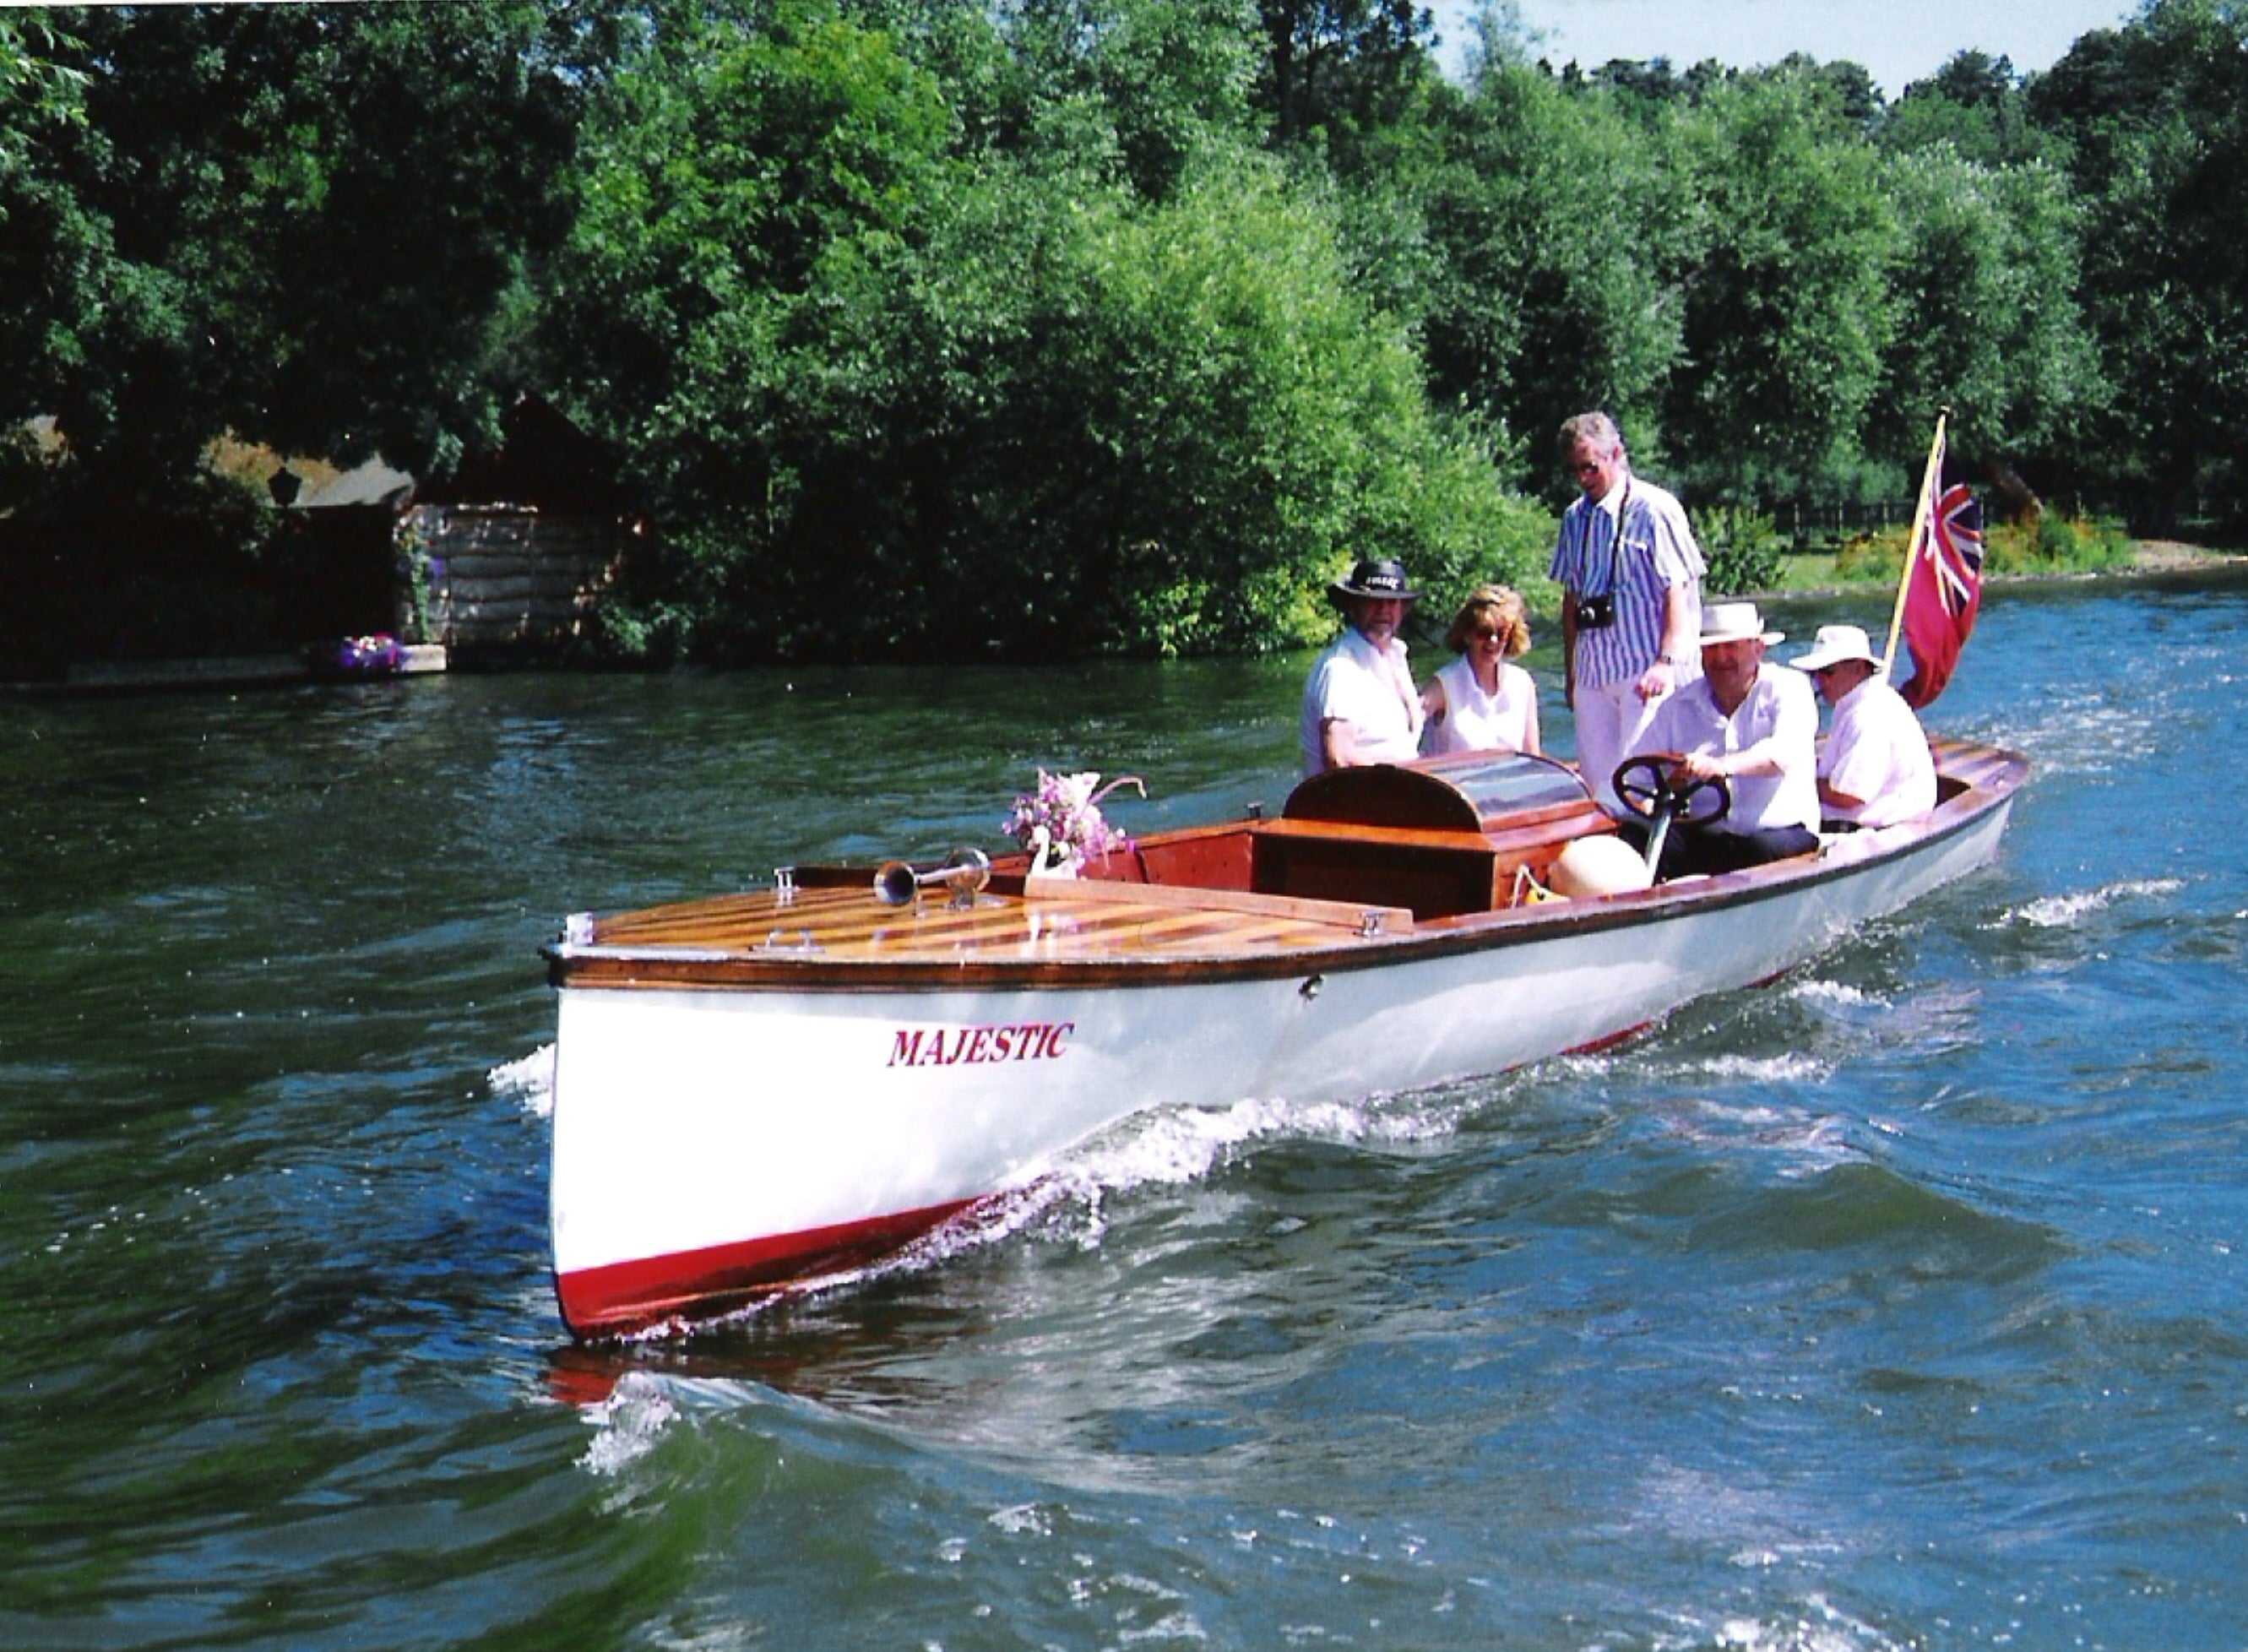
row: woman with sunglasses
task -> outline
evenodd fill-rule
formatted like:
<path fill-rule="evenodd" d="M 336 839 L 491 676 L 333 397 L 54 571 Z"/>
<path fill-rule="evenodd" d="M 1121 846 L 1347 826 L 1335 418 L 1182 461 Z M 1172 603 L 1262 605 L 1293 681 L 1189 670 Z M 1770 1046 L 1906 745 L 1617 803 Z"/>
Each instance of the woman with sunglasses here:
<path fill-rule="evenodd" d="M 1524 600 L 1509 587 L 1486 584 L 1471 593 L 1451 623 L 1447 640 L 1459 657 L 1439 670 L 1422 691 L 1426 718 L 1420 744 L 1422 755 L 1494 749 L 1539 754 L 1539 740 L 1535 685 L 1529 673 L 1509 660 L 1527 651 L 1531 640 Z"/>

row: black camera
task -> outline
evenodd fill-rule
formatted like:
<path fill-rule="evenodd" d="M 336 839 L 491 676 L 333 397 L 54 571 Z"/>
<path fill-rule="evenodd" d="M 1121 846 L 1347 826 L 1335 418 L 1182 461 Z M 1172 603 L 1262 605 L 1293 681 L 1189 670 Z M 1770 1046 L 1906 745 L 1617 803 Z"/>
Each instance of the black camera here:
<path fill-rule="evenodd" d="M 1574 611 L 1574 621 L 1577 630 L 1604 629 L 1613 625 L 1615 619 L 1615 600 L 1612 591 L 1578 598 Z"/>

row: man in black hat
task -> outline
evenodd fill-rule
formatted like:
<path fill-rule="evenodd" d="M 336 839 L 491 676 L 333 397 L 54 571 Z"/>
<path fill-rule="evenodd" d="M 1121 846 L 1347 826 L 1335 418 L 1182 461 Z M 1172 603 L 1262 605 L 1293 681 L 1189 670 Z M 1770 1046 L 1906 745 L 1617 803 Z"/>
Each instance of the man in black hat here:
<path fill-rule="evenodd" d="M 1314 665 L 1304 692 L 1300 733 L 1303 764 L 1307 776 L 1337 767 L 1409 761 L 1417 756 L 1423 710 L 1407 662 L 1407 648 L 1396 634 L 1408 604 L 1416 600 L 1401 561 L 1367 559 L 1357 563 L 1348 578 L 1332 584 L 1329 595 L 1345 611 L 1347 627 Z"/>

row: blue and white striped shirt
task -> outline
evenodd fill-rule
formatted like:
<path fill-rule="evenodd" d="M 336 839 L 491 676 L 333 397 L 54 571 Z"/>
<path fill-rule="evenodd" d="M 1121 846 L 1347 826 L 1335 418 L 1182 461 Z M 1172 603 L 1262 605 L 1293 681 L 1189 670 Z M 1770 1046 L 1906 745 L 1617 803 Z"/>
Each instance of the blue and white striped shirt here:
<path fill-rule="evenodd" d="M 1689 650 L 1699 634 L 1700 579 L 1706 568 L 1682 506 L 1669 492 L 1634 476 L 1599 503 L 1580 497 L 1563 516 L 1548 575 L 1574 596 L 1600 594 L 1614 588 L 1616 617 L 1612 626 L 1575 633 L 1575 682 L 1581 687 L 1596 687 L 1636 679 L 1661 654 L 1664 593 L 1670 586 L 1686 587 Z M 1609 553 L 1620 507 L 1628 513 L 1621 525 L 1621 552 L 1612 561 Z M 1683 677 L 1698 675 L 1698 659 L 1683 669 Z"/>

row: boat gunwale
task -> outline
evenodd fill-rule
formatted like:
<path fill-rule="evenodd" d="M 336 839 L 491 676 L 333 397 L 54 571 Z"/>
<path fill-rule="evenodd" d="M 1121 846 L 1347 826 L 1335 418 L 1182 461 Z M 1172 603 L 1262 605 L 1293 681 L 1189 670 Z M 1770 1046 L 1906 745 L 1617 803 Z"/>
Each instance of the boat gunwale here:
<path fill-rule="evenodd" d="M 1792 895 L 1821 884 L 1854 876 L 1950 841 L 2009 804 L 2028 776 L 2027 758 L 2005 748 L 1949 739 L 1939 744 L 1939 758 L 1971 758 L 1984 772 L 1929 812 L 1909 835 L 1839 862 L 1825 852 L 1696 880 L 1587 899 L 1530 904 L 1422 920 L 1408 931 L 1338 937 L 1332 945 L 1139 957 L 1099 955 L 1035 960 L 847 959 L 786 946 L 752 950 L 550 943 L 544 949 L 551 984 L 559 990 L 667 990 L 819 993 L 1145 988 L 1293 977 L 1367 970 L 1624 927 L 1652 926 Z M 1000 899 L 1035 900 L 1039 895 L 1011 895 Z"/>

